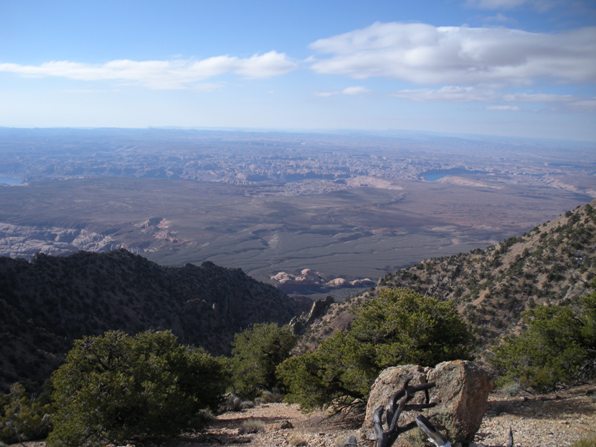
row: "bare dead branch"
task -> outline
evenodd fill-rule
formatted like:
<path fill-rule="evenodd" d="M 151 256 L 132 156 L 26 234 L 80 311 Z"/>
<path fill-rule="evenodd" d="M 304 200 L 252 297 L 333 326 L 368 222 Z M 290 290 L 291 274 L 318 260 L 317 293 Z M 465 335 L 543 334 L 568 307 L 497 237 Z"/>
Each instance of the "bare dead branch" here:
<path fill-rule="evenodd" d="M 433 444 L 438 447 L 451 447 L 451 443 L 439 432 L 429 420 L 422 415 L 418 415 L 416 418 L 416 423 L 418 426 Z"/>
<path fill-rule="evenodd" d="M 408 385 L 413 378 L 409 377 L 398 391 L 392 395 L 386 407 L 378 406 L 373 413 L 373 423 L 376 440 L 376 447 L 391 447 L 394 443 L 400 434 L 417 426 L 415 421 L 400 427 L 398 424 L 400 415 L 405 411 L 420 410 L 433 407 L 435 404 L 429 402 L 430 398 L 428 390 L 436 384 L 432 383 L 423 383 L 412 386 Z M 408 402 L 414 397 L 415 392 L 425 391 L 425 402 L 421 404 L 409 404 Z M 387 429 L 383 429 L 383 415 L 385 415 Z"/>
<path fill-rule="evenodd" d="M 506 445 L 506 447 L 514 447 L 513 433 L 512 432 L 511 425 L 510 427 L 508 437 L 508 441 Z"/>

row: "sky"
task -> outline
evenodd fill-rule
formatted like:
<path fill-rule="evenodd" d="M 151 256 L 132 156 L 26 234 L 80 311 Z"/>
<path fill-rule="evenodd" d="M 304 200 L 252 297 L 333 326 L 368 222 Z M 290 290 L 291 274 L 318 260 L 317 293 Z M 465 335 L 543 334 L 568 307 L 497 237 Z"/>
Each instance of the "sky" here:
<path fill-rule="evenodd" d="M 296 130 L 411 131 L 596 141 L 596 0 L 387 0 L 276 0 L 60 1 L 0 0 L 0 127 L 168 127 Z"/>

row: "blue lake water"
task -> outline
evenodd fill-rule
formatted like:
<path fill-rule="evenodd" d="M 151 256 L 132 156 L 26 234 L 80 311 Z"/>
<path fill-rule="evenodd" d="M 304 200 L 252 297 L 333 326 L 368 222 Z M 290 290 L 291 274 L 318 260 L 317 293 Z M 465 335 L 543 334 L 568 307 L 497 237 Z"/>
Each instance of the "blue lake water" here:
<path fill-rule="evenodd" d="M 23 179 L 19 177 L 12 176 L 1 174 L 0 175 L 0 185 L 6 186 L 6 185 L 10 186 L 14 186 L 23 184 Z"/>
<path fill-rule="evenodd" d="M 457 168 L 443 169 L 431 170 L 421 173 L 421 177 L 426 181 L 435 181 L 447 176 L 457 176 L 478 174 L 482 174 L 484 171 L 474 170 L 469 170 L 465 168 L 461 167 L 455 167 Z"/>

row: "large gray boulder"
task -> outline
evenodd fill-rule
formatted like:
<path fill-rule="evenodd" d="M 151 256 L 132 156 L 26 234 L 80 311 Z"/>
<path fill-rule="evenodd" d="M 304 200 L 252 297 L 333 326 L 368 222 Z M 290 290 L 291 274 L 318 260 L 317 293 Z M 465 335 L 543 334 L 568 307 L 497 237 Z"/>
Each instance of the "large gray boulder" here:
<path fill-rule="evenodd" d="M 410 378 L 410 386 L 426 382 L 433 382 L 437 385 L 430 389 L 430 402 L 436 403 L 435 407 L 419 412 L 404 412 L 399 421 L 400 427 L 414 420 L 417 414 L 423 414 L 444 434 L 454 443 L 466 445 L 472 441 L 481 424 L 482 418 L 486 410 L 488 395 L 491 389 L 491 383 L 488 373 L 471 361 L 456 360 L 438 364 L 435 368 L 423 367 L 416 365 L 405 365 L 388 368 L 382 371 L 372 386 L 367 405 L 365 420 L 361 430 L 362 435 L 365 439 L 374 440 L 373 413 L 378 406 L 386 406 L 392 395 Z M 410 433 L 402 434 L 398 440 L 399 446 L 420 446 L 425 445 L 417 429 L 413 429 Z M 409 403 L 424 403 L 424 392 L 418 392 Z"/>

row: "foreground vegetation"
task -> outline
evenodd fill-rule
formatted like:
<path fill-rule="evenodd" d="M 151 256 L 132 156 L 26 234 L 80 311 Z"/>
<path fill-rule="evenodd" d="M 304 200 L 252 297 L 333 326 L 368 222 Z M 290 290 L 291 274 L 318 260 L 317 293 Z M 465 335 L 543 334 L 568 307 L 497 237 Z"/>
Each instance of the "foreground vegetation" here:
<path fill-rule="evenodd" d="M 10 391 L 6 394 L 0 396 L 0 442 L 14 443 L 28 440 L 45 438 L 51 429 L 50 418 L 51 409 L 49 396 L 47 394 L 39 396 L 31 396 L 21 384 L 15 383 L 10 387 Z"/>
<path fill-rule="evenodd" d="M 52 380 L 55 411 L 53 415 L 53 429 L 48 438 L 48 446 L 80 446 L 110 443 L 123 443 L 134 438 L 173 435 L 183 430 L 200 428 L 202 424 L 198 411 L 205 408 L 216 408 L 219 397 L 226 389 L 222 365 L 213 357 L 201 350 L 178 344 L 176 337 L 171 332 L 144 332 L 132 337 L 118 331 L 112 331 L 98 337 L 88 337 L 78 340 L 68 355 L 64 364 L 54 373 Z"/>
<path fill-rule="evenodd" d="M 596 291 L 582 298 L 579 305 L 543 306 L 526 311 L 523 316 L 526 326 L 520 335 L 509 337 L 496 348 L 493 362 L 500 374 L 496 384 L 503 385 L 515 384 L 524 389 L 542 392 L 553 390 L 557 387 L 572 384 L 578 381 L 590 379 L 595 376 L 596 355 Z"/>
<path fill-rule="evenodd" d="M 8 394 L 0 397 L 0 442 L 16 442 L 47 437 L 48 446 L 88 446 L 173 436 L 183 431 L 201 429 L 206 421 L 203 410 L 217 411 L 226 390 L 249 400 L 273 390 L 285 392 L 287 400 L 308 409 L 332 404 L 338 406 L 366 401 L 372 383 L 381 370 L 389 366 L 411 363 L 432 366 L 442 361 L 470 357 L 474 341 L 472 334 L 452 303 L 421 295 L 408 289 L 383 289 L 377 298 L 366 302 L 359 311 L 350 329 L 326 339 L 315 351 L 295 356 L 289 356 L 296 339 L 287 326 L 281 327 L 275 324 L 256 324 L 235 336 L 231 358 L 216 358 L 197 348 L 181 345 L 171 332 L 142 332 L 134 336 L 116 330 L 96 337 L 85 337 L 76 341 L 63 364 L 54 373 L 51 380 L 52 392 L 32 397 L 21 385 L 15 384 Z M 513 383 L 528 390 L 542 391 L 594 377 L 596 357 L 596 295 L 595 291 L 574 305 L 537 307 L 524 313 L 525 328 L 519 335 L 506 338 L 494 351 L 493 362 L 500 375 L 498 382 L 502 385 Z"/>
<path fill-rule="evenodd" d="M 278 375 L 288 389 L 287 400 L 298 403 L 305 408 L 312 408 L 332 403 L 341 404 L 356 400 L 365 401 L 373 382 L 381 370 L 389 366 L 409 363 L 432 366 L 443 361 L 470 357 L 473 337 L 452 303 L 421 295 L 408 289 L 386 289 L 381 291 L 376 299 L 367 302 L 360 310 L 350 329 L 326 339 L 315 351 L 286 359 L 277 369 Z"/>
<path fill-rule="evenodd" d="M 230 362 L 233 390 L 237 394 L 244 398 L 253 399 L 263 392 L 274 389 L 279 390 L 282 385 L 276 376 L 275 371 L 277 366 L 290 355 L 290 351 L 296 343 L 296 338 L 287 326 L 281 327 L 272 323 L 257 324 L 236 335 L 233 344 L 232 355 Z"/>

